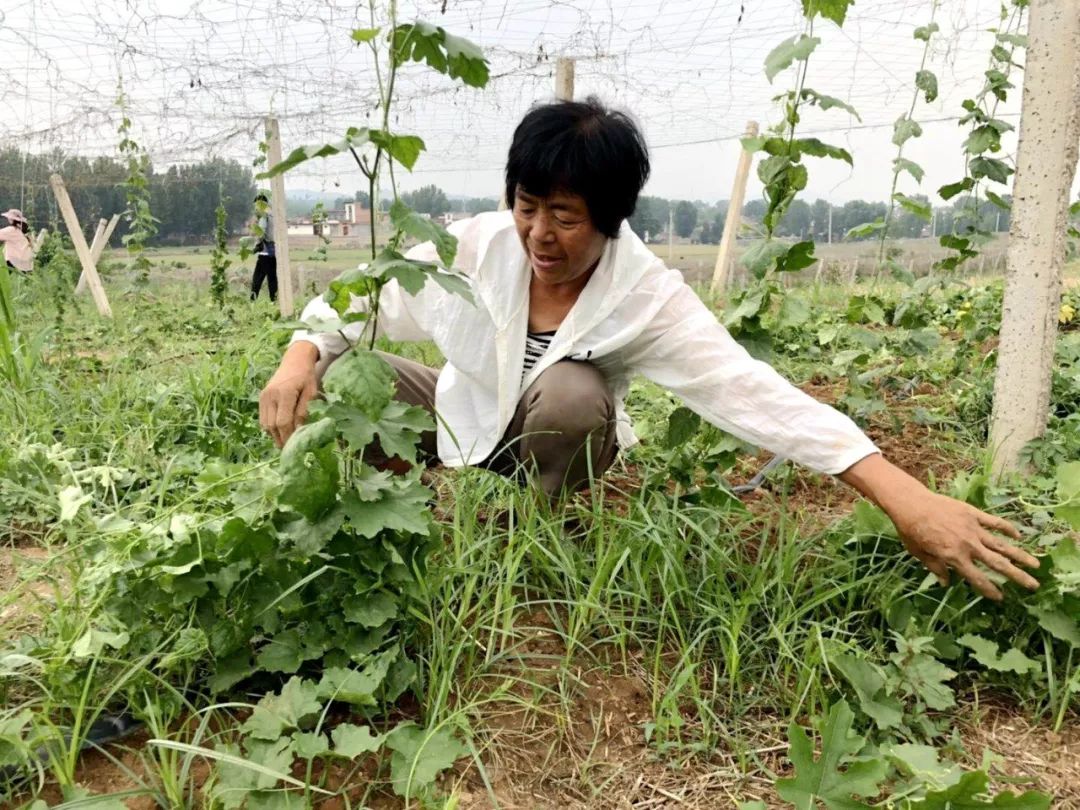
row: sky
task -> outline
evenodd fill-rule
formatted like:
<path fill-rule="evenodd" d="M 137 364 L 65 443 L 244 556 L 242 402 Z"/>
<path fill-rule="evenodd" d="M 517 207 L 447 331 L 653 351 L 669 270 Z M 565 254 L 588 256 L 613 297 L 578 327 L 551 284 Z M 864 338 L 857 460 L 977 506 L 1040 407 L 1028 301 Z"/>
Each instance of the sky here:
<path fill-rule="evenodd" d="M 367 7 L 335 0 L 232 0 L 35 0 L 0 12 L 0 80 L 5 88 L 0 144 L 40 153 L 58 147 L 79 153 L 116 155 L 120 86 L 134 139 L 148 150 L 157 168 L 219 155 L 250 163 L 257 156 L 264 115 L 278 116 L 286 152 L 295 146 L 339 140 L 347 127 L 372 124 L 376 97 L 372 58 L 350 40 L 351 29 L 370 26 Z M 398 3 L 400 19 L 426 19 L 476 43 L 490 59 L 492 80 L 484 90 L 471 89 L 418 65 L 402 70 L 392 124 L 395 131 L 419 134 L 429 147 L 412 174 L 398 174 L 400 190 L 434 182 L 450 194 L 498 197 L 504 158 L 514 126 L 533 103 L 553 99 L 556 57 L 576 58 L 576 96 L 594 95 L 636 116 L 650 146 L 654 172 L 644 193 L 663 197 L 712 201 L 730 197 L 742 132 L 749 120 L 766 127 L 780 120 L 775 96 L 796 86 L 795 70 L 782 71 L 770 84 L 763 72 L 765 57 L 780 41 L 804 31 L 798 0 L 424 0 Z M 979 92 L 1000 17 L 999 2 L 980 0 L 856 0 L 842 29 L 819 19 L 812 32 L 822 41 L 811 57 L 805 85 L 853 105 L 859 118 L 838 109 L 806 112 L 800 131 L 849 150 L 855 165 L 809 157 L 808 200 L 886 199 L 892 183 L 892 123 L 910 109 L 924 134 L 906 145 L 904 155 L 926 169 L 921 186 L 905 175 L 899 190 L 928 193 L 963 176 L 961 101 Z M 342 157 L 307 163 L 287 176 L 287 188 L 349 194 L 365 185 L 354 164 Z M 941 95 L 931 104 L 916 95 L 914 77 L 924 55 L 912 31 L 932 19 L 939 25 L 923 66 L 937 75 Z M 995 112 L 1013 125 L 1019 124 L 1020 87 Z M 761 194 L 761 184 L 752 176 L 746 198 Z M 1016 147 L 1014 133 L 1003 142 L 1007 159 Z"/>

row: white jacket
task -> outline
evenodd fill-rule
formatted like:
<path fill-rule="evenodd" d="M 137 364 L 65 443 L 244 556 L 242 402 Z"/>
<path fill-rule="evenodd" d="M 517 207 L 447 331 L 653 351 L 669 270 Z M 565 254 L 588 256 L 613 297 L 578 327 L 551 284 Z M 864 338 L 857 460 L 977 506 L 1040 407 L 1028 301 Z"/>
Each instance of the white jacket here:
<path fill-rule="evenodd" d="M 632 377 L 638 373 L 673 392 L 705 420 L 741 438 L 821 472 L 837 474 L 878 449 L 847 416 L 801 392 L 764 362 L 754 360 L 732 337 L 675 270 L 667 269 L 624 222 L 617 239 L 609 240 L 596 270 L 553 338 L 549 348 L 529 374 L 522 378 L 531 270 L 509 212 L 491 212 L 449 226 L 459 241 L 454 268 L 471 281 L 475 305 L 430 282 L 414 297 L 393 281 L 384 287 L 380 301 L 379 332 L 396 341 L 432 340 L 446 358 L 436 389 L 438 455 L 444 464 L 454 467 L 483 462 L 507 429 L 522 393 L 548 366 L 565 358 L 590 361 L 604 374 L 616 396 L 618 445 L 624 449 L 637 442 L 623 404 Z M 298 331 L 292 339 L 314 343 L 324 363 L 344 352 L 349 345 L 340 333 Z M 301 317 L 308 323 L 337 320 L 337 313 L 319 297 L 309 302 Z M 427 242 L 408 251 L 409 258 L 436 262 L 435 246 Z M 356 322 L 343 329 L 352 344 L 359 343 L 365 324 Z"/>

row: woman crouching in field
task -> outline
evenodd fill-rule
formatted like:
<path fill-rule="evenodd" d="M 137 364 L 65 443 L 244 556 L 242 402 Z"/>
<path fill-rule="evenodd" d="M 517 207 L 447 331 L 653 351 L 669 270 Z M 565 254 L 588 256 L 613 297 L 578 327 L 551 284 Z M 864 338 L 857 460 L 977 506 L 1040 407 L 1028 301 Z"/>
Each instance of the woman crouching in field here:
<path fill-rule="evenodd" d="M 422 452 L 448 466 L 477 465 L 507 475 L 524 466 L 549 497 L 579 488 L 606 471 L 619 451 L 636 442 L 623 405 L 631 377 L 639 374 L 675 393 L 693 410 L 719 428 L 818 471 L 836 475 L 883 509 L 892 519 L 907 549 L 944 583 L 953 569 L 989 599 L 1002 597 L 979 563 L 1030 589 L 1038 582 L 1017 566 L 1038 567 L 1037 560 L 994 533 L 1020 537 L 1009 522 L 937 493 L 889 462 L 851 419 L 800 391 L 764 363 L 753 359 L 729 334 L 677 272 L 666 267 L 625 224 L 650 173 L 644 137 L 630 118 L 593 100 L 537 105 L 516 128 L 506 167 L 506 196 L 513 210 L 483 214 L 450 226 L 459 243 L 454 269 L 471 280 L 475 305 L 430 284 L 413 296 L 392 281 L 381 291 L 379 327 L 393 341 L 433 340 L 448 362 L 438 370 L 392 355 L 383 355 L 398 373 L 397 398 L 439 414 L 437 430 L 422 437 Z M 324 369 L 359 339 L 364 325 L 356 322 L 339 334 L 298 331 L 260 399 L 260 422 L 280 447 L 304 420 Z M 306 306 L 303 319 L 333 319 L 337 315 L 320 296 Z M 436 248 L 429 242 L 410 250 L 409 259 L 436 261 Z"/>

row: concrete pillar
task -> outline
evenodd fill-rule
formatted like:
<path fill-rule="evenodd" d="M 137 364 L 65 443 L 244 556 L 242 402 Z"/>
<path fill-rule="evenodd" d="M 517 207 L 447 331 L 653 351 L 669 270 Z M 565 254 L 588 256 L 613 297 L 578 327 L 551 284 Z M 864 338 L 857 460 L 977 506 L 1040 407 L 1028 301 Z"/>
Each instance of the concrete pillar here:
<path fill-rule="evenodd" d="M 1043 434 L 1047 423 L 1065 243 L 1068 195 L 1076 169 L 1080 139 L 1080 0 L 1031 0 L 1030 17 L 1009 241 L 1007 251 L 1006 283 L 990 435 L 994 474 L 1020 469 L 1020 451 L 1027 442 Z"/>

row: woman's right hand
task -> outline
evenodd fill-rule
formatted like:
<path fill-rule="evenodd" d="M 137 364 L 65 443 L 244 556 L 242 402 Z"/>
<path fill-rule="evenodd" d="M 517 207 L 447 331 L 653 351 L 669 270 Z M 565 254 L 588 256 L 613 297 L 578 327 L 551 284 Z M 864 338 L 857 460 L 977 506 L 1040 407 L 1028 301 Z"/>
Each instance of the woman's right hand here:
<path fill-rule="evenodd" d="M 277 370 L 261 392 L 259 400 L 260 425 L 273 439 L 278 448 L 282 448 L 289 438 L 307 418 L 309 404 L 318 392 L 318 380 L 316 369 L 319 352 L 314 344 L 299 340 L 287 349 Z"/>

